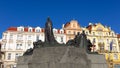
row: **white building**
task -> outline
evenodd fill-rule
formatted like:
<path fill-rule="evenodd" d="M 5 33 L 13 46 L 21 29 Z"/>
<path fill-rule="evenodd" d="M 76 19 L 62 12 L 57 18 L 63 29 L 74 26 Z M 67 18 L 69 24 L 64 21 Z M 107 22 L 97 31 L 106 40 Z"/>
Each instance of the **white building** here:
<path fill-rule="evenodd" d="M 120 52 L 120 41 L 118 46 L 118 38 L 114 31 L 110 28 L 105 26 L 100 23 L 94 24 L 90 23 L 86 28 L 80 27 L 79 23 L 77 21 L 73 20 L 74 21 L 69 22 L 64 25 L 63 25 L 62 29 L 57 29 L 53 28 L 53 31 L 55 39 L 59 42 L 57 43 L 65 43 L 69 40 L 74 38 L 77 33 L 78 32 L 82 33 L 82 30 L 84 30 L 87 37 L 91 41 L 94 46 L 95 44 L 95 47 L 92 47 L 92 51 L 98 52 L 102 54 L 105 53 L 109 53 L 109 52 L 115 53 Z M 36 40 L 40 40 L 44 41 L 45 37 L 44 32 L 44 28 L 36 27 L 37 28 L 29 27 L 25 27 L 21 26 L 19 27 L 13 27 L 7 28 L 9 29 L 4 32 L 3 31 L 2 42 L 2 46 L 1 51 L 4 52 L 4 56 L 3 54 L 4 59 L 3 62 L 4 68 L 12 68 L 16 67 L 16 61 L 18 57 L 18 56 L 22 56 L 25 51 L 30 48 L 33 48 L 33 42 L 38 41 Z M 112 50 L 110 51 L 110 43 L 113 42 L 112 45 Z"/>
<path fill-rule="evenodd" d="M 3 62 L 5 68 L 12 68 L 16 67 L 16 61 L 18 57 L 18 56 L 22 56 L 25 51 L 30 48 L 33 48 L 33 42 L 34 42 L 38 40 L 42 40 L 43 42 L 45 37 L 44 33 L 44 29 L 39 27 L 34 28 L 30 27 L 25 27 L 21 26 L 19 27 L 12 27 L 8 28 L 8 31 L 7 29 L 4 33 L 3 31 L 2 42 L 2 47 L 1 49 L 4 53 L 4 62 L 3 60 L 4 64 Z M 54 35 L 56 40 L 60 43 L 65 43 L 66 41 L 66 37 L 64 33 L 65 33 L 65 31 L 61 29 L 53 29 Z"/>

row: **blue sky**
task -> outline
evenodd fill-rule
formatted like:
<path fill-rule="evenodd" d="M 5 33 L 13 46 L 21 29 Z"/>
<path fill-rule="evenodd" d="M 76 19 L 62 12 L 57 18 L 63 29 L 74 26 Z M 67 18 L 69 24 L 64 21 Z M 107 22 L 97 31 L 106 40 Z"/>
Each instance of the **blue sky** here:
<path fill-rule="evenodd" d="M 44 27 L 45 22 L 47 17 L 50 16 L 53 23 L 53 27 L 57 28 L 61 28 L 62 24 L 66 24 L 64 23 L 68 22 L 73 19 L 78 20 L 79 24 L 82 26 L 87 26 L 89 22 L 97 23 L 100 22 L 104 25 L 109 26 L 117 33 L 120 33 L 120 0 L 0 0 L 0 37 L 2 36 L 2 32 L 6 31 L 6 29 L 12 26 L 16 27 L 19 26 L 30 26 L 35 27 L 37 26 Z"/>

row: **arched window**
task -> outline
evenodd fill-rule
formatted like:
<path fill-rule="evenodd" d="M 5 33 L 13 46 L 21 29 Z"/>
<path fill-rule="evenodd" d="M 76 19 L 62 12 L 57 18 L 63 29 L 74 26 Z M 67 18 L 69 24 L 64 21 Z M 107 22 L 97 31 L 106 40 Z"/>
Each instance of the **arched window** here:
<path fill-rule="evenodd" d="M 32 32 L 32 28 L 28 28 L 30 29 L 27 31 Z"/>
<path fill-rule="evenodd" d="M 118 55 L 116 54 L 114 54 L 114 59 L 117 60 L 118 59 Z"/>

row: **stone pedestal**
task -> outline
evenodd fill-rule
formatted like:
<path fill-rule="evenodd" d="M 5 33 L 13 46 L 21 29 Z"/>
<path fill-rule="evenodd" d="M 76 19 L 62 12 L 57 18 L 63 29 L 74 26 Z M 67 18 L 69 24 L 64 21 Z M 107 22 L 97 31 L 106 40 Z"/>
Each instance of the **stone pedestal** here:
<path fill-rule="evenodd" d="M 34 50 L 32 55 L 19 57 L 17 65 L 17 68 L 108 68 L 104 57 L 105 56 L 101 55 L 87 54 L 85 50 L 82 48 L 78 48 L 70 46 L 59 46 L 57 47 L 45 47 L 39 48 Z"/>

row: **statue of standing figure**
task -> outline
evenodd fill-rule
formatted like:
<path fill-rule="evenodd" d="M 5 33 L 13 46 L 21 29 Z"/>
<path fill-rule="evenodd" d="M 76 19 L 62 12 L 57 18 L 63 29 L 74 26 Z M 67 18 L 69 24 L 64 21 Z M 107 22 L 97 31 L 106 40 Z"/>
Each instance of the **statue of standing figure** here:
<path fill-rule="evenodd" d="M 47 43 L 52 44 L 57 43 L 57 42 L 54 37 L 53 31 L 52 22 L 50 19 L 50 16 L 49 18 L 48 16 L 47 21 L 45 25 L 45 43 Z"/>
<path fill-rule="evenodd" d="M 31 55 L 32 54 L 34 49 L 47 46 L 60 46 L 65 44 L 59 44 L 55 39 L 53 32 L 52 22 L 48 16 L 47 21 L 45 25 L 45 42 L 43 42 L 40 40 L 37 41 L 32 44 L 34 45 L 33 49 L 29 49 L 23 54 L 26 55 Z M 73 40 L 69 40 L 66 44 L 67 45 L 71 45 L 77 47 L 84 48 L 88 51 L 86 52 L 90 52 L 91 49 L 90 48 L 91 44 L 92 45 L 89 39 L 88 41 L 84 31 L 80 34 L 78 31 L 78 33 Z"/>

